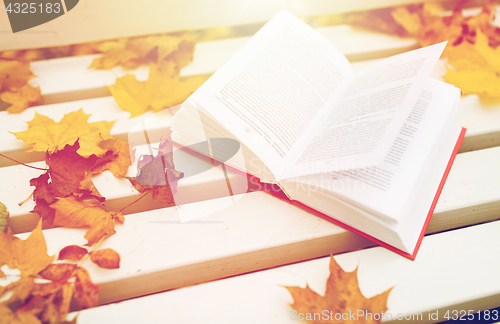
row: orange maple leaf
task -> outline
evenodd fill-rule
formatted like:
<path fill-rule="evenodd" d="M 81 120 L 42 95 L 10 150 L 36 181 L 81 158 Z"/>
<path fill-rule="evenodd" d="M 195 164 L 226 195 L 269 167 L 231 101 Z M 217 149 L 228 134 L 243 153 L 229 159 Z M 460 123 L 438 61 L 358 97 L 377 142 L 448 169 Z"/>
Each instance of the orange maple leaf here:
<path fill-rule="evenodd" d="M 41 92 L 39 87 L 35 88 L 28 84 L 28 81 L 35 76 L 30 69 L 30 62 L 11 59 L 6 59 L 0 58 L 0 100 L 11 105 L 7 110 L 11 113 L 20 113 L 41 99 Z"/>
<path fill-rule="evenodd" d="M 9 233 L 0 232 L 0 245 L 2 252 L 0 255 L 0 267 L 6 265 L 12 269 L 19 269 L 24 277 L 36 274 L 48 266 L 55 257 L 47 255 L 47 249 L 45 240 L 41 228 L 41 220 L 26 240 L 22 240 Z"/>
<path fill-rule="evenodd" d="M 64 148 L 67 144 L 72 145 L 78 140 L 80 146 L 77 152 L 82 156 L 87 157 L 93 154 L 100 156 L 107 152 L 107 148 L 103 146 L 103 141 L 115 138 L 109 134 L 114 122 L 103 121 L 91 123 L 87 123 L 90 115 L 85 114 L 81 108 L 80 110 L 64 115 L 60 122 L 55 122 L 51 119 L 35 112 L 35 116 L 32 120 L 28 122 L 28 130 L 21 132 L 13 133 L 17 138 L 22 140 L 28 145 L 32 146 L 31 151 L 46 151 L 53 153 Z"/>
<path fill-rule="evenodd" d="M 66 198 L 60 198 L 54 203 L 49 206 L 55 210 L 53 225 L 74 228 L 89 228 L 84 237 L 88 240 L 87 246 L 91 246 L 103 238 L 108 237 L 116 233 L 114 227 L 116 221 L 124 223 L 124 216 L 118 212 L 108 212 L 102 209 L 99 205 L 90 202 L 78 200 L 74 195 Z"/>
<path fill-rule="evenodd" d="M 9 59 L 4 59 L 0 58 L 0 90 L 9 90 L 14 91 L 23 86 L 31 79 L 35 76 L 30 69 L 30 62 L 25 61 L 21 61 Z"/>
<path fill-rule="evenodd" d="M 305 288 L 295 287 L 286 287 L 293 297 L 294 303 L 290 306 L 299 313 L 304 314 L 304 318 L 315 324 L 339 323 L 339 315 L 343 323 L 379 323 L 383 313 L 387 310 L 386 304 L 390 289 L 383 293 L 368 299 L 363 296 L 358 286 L 357 273 L 357 269 L 349 273 L 345 272 L 336 262 L 332 255 L 330 262 L 330 275 L 327 280 L 325 296 L 321 296 L 312 290 L 307 285 Z M 347 316 L 347 319 L 341 317 L 344 314 L 360 314 L 362 310 L 364 315 L 355 319 L 351 316 Z M 317 316 L 317 314 L 322 315 L 326 309 L 329 315 L 327 320 L 322 316 Z"/>
<path fill-rule="evenodd" d="M 96 263 L 99 267 L 109 269 L 118 269 L 120 262 L 120 257 L 117 252 L 110 248 L 106 248 L 104 249 L 91 251 L 89 254 L 92 262 Z"/>
<path fill-rule="evenodd" d="M 0 100 L 1 100 L 12 105 L 8 107 L 7 111 L 11 113 L 20 113 L 40 100 L 42 96 L 41 91 L 39 87 L 33 87 L 29 84 L 25 84 L 25 85 L 19 88 L 15 91 L 6 91 L 0 94 Z"/>
<path fill-rule="evenodd" d="M 184 78 L 180 78 L 178 65 L 171 61 L 163 61 L 159 65 L 151 64 L 150 67 L 149 78 L 145 81 L 138 81 L 134 75 L 128 74 L 116 79 L 115 85 L 108 87 L 111 93 L 121 108 L 131 113 L 131 118 L 140 115 L 149 109 L 158 111 L 181 103 L 199 87 L 206 79 L 201 76 L 196 76 Z"/>

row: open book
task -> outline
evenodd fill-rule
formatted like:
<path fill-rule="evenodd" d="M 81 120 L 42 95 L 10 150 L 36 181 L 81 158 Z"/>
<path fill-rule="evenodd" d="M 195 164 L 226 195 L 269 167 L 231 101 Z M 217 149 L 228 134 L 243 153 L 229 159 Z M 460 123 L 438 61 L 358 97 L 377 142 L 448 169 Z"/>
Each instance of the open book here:
<path fill-rule="evenodd" d="M 355 74 L 348 60 L 327 40 L 312 28 L 286 11 L 281 11 L 247 42 L 245 46 L 183 103 L 173 122 L 173 141 L 257 177 L 262 181 L 279 185 L 289 198 L 329 217 L 360 234 L 409 258 L 414 258 L 447 175 L 465 132 L 458 121 L 459 88 L 428 78 L 446 44 L 442 43 L 383 59 Z M 244 159 L 231 159 L 241 145 Z M 221 142 L 215 143 L 221 138 L 238 140 Z M 209 140 L 210 147 L 197 144 Z"/>

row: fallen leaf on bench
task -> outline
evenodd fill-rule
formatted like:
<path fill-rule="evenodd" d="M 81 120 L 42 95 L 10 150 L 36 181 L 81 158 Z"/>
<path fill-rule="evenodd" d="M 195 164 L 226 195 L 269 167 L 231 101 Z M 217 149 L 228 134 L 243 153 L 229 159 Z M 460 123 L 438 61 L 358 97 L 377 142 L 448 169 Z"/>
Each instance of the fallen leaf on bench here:
<path fill-rule="evenodd" d="M 151 62 L 156 63 L 160 62 L 166 59 L 175 63 L 181 68 L 193 59 L 194 44 L 195 45 L 193 37 L 187 33 L 175 35 L 158 35 L 135 37 L 102 42 L 94 46 L 95 49 L 103 52 L 102 56 L 95 59 L 89 68 L 102 69 L 111 69 L 117 66 L 122 66 L 133 70 L 142 64 L 146 64 Z"/>
<path fill-rule="evenodd" d="M 74 297 L 78 303 L 82 308 L 89 308 L 97 306 L 98 300 L 98 291 L 101 290 L 99 286 L 93 284 L 89 275 L 86 269 L 79 267 L 76 272 L 76 276 Z"/>
<path fill-rule="evenodd" d="M 61 198 L 49 206 L 55 210 L 53 225 L 74 228 L 89 228 L 84 236 L 88 241 L 87 246 L 91 246 L 103 238 L 108 237 L 116 233 L 114 228 L 116 221 L 123 223 L 124 219 L 123 215 L 118 212 L 108 212 L 104 210 L 98 205 L 91 202 L 82 201 L 73 196 L 66 198 Z"/>
<path fill-rule="evenodd" d="M 77 261 L 81 260 L 84 256 L 88 254 L 88 250 L 85 248 L 75 245 L 70 245 L 65 247 L 60 251 L 58 256 L 58 260 L 62 260 Z"/>
<path fill-rule="evenodd" d="M 107 170 L 113 173 L 114 176 L 118 178 L 122 178 L 126 176 L 128 169 L 133 162 L 132 158 L 135 154 L 135 149 L 130 153 L 129 143 L 124 142 L 117 140 L 114 145 L 114 150 L 110 150 L 103 156 L 97 161 L 96 166 L 92 170 L 93 175 L 99 174 Z"/>
<path fill-rule="evenodd" d="M 60 122 L 55 122 L 51 119 L 35 112 L 35 116 L 32 120 L 28 122 L 28 131 L 13 133 L 17 138 L 22 140 L 28 145 L 32 147 L 29 151 L 37 151 L 53 153 L 64 148 L 67 144 L 72 145 L 79 139 L 79 148 L 77 153 L 84 157 L 88 157 L 93 154 L 100 156 L 106 153 L 107 149 L 103 144 L 103 141 L 115 138 L 109 134 L 114 122 L 103 121 L 91 123 L 87 123 L 90 115 L 85 114 L 81 108 L 80 110 L 64 115 Z"/>
<path fill-rule="evenodd" d="M 72 276 L 74 272 L 78 267 L 76 264 L 62 263 L 58 263 L 56 264 L 51 264 L 38 274 L 43 278 L 49 280 L 57 280 L 55 281 L 65 280 Z"/>
<path fill-rule="evenodd" d="M 340 319 L 345 323 L 380 323 L 381 314 L 387 310 L 386 303 L 390 290 L 387 291 L 368 299 L 363 296 L 358 285 L 357 274 L 357 270 L 349 273 L 345 272 L 336 262 L 332 255 L 330 262 L 330 274 L 327 280 L 325 296 L 321 296 L 312 290 L 307 285 L 305 288 L 295 287 L 286 287 L 292 296 L 294 301 L 291 307 L 299 314 L 303 314 L 304 319 L 311 321 L 311 323 L 338 323 Z M 354 313 L 359 315 L 362 310 L 365 313 L 354 320 L 348 315 Z M 328 311 L 328 319 L 324 319 L 323 313 L 324 310 Z M 315 312 L 321 314 L 320 318 L 314 316 Z M 347 313 L 347 319 L 341 317 Z"/>
<path fill-rule="evenodd" d="M 99 267 L 109 269 L 118 269 L 120 264 L 120 257 L 117 252 L 110 248 L 104 248 L 106 249 L 97 250 L 89 252 L 91 261 L 97 264 Z"/>
<path fill-rule="evenodd" d="M 35 76 L 30 69 L 30 62 L 26 61 L 21 61 L 10 59 L 4 59 L 0 58 L 0 90 L 9 90 L 14 91 L 23 86 L 31 79 Z"/>
<path fill-rule="evenodd" d="M 39 87 L 35 88 L 28 84 L 28 81 L 35 76 L 30 69 L 30 62 L 11 59 L 6 59 L 0 58 L 0 100 L 12 105 L 8 107 L 7 111 L 11 113 L 19 113 L 31 106 L 41 99 L 41 92 Z"/>
<path fill-rule="evenodd" d="M 7 210 L 6 206 L 2 203 L 0 201 L 0 232 L 4 232 L 8 228 L 7 225 L 9 216 L 9 212 Z"/>
<path fill-rule="evenodd" d="M 0 245 L 2 252 L 0 255 L 0 267 L 6 265 L 12 269 L 19 269 L 21 272 L 21 277 L 25 277 L 36 274 L 46 268 L 52 261 L 55 257 L 47 255 L 47 249 L 45 240 L 41 228 L 41 220 L 26 240 L 22 240 L 9 233 L 0 232 Z"/>
<path fill-rule="evenodd" d="M 0 94 L 0 99 L 1 101 L 12 104 L 10 105 L 7 110 L 10 113 L 21 113 L 29 107 L 33 105 L 37 102 L 42 98 L 41 91 L 39 87 L 33 87 L 28 84 L 24 85 L 15 91 L 6 91 Z"/>
<path fill-rule="evenodd" d="M 108 87 L 120 107 L 125 110 L 131 113 L 131 117 L 135 117 L 144 113 L 149 109 L 157 111 L 182 103 L 190 95 L 205 81 L 205 77 L 197 76 L 189 77 L 181 79 L 179 75 L 179 68 L 176 63 L 169 61 L 165 61 L 158 65 L 150 64 L 149 78 L 145 81 L 138 81 L 134 75 L 128 74 L 116 79 L 115 85 Z"/>
<path fill-rule="evenodd" d="M 491 97 L 500 97 L 500 45 L 495 49 L 489 46 L 489 41 L 487 36 L 478 29 L 474 45 L 464 40 L 459 46 L 448 47 L 447 51 L 448 63 L 452 67 L 447 69 L 447 73 L 444 77 L 445 81 L 453 84 L 461 89 L 463 94 L 472 94 L 487 95 Z"/>

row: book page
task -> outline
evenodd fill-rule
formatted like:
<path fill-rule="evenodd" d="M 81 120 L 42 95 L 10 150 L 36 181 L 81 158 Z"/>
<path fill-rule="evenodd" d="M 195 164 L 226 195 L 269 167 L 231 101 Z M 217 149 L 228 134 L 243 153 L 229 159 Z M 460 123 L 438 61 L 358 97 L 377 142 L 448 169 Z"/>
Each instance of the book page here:
<path fill-rule="evenodd" d="M 222 125 L 260 158 L 276 176 L 282 174 L 309 135 L 311 123 L 321 110 L 326 108 L 325 104 L 344 80 L 352 78 L 354 74 L 346 58 L 328 41 L 312 28 L 286 11 L 282 11 L 273 18 L 228 62 L 220 69 L 187 100 L 194 101 L 203 107 L 205 113 Z"/>
<path fill-rule="evenodd" d="M 331 103 L 331 109 L 319 118 L 322 124 L 298 156 L 293 165 L 285 174 L 285 178 L 333 171 L 346 170 L 377 165 L 382 160 L 421 92 L 445 45 L 445 43 L 435 45 L 398 55 L 383 60 L 363 71 L 353 80 L 337 103 Z"/>
<path fill-rule="evenodd" d="M 427 163 L 438 153 L 432 151 L 439 146 L 435 143 L 444 140 L 439 136 L 447 123 L 456 121 L 459 117 L 455 110 L 460 96 L 460 91 L 453 86 L 430 78 L 426 86 L 418 98 L 409 115 L 401 127 L 382 163 L 376 166 L 305 176 L 300 178 L 299 182 L 307 185 L 311 193 L 316 190 L 340 197 L 375 214 L 393 219 L 404 217 L 404 209 L 412 197 L 416 195 L 414 191 L 426 168 L 433 167 Z M 284 182 L 285 190 L 289 189 L 292 196 L 295 184 Z M 302 195 L 300 200 L 306 203 L 307 198 Z"/>

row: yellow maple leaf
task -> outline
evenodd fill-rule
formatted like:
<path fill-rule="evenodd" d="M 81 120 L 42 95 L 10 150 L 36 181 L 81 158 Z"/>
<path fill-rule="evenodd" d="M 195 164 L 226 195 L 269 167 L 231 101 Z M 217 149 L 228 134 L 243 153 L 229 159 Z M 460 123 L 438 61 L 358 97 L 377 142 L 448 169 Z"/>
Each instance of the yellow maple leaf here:
<path fill-rule="evenodd" d="M 415 36 L 419 33 L 422 28 L 422 22 L 420 17 L 418 13 L 414 12 L 410 12 L 407 7 L 397 7 L 391 11 L 391 15 L 395 21 L 397 23 L 403 27 L 407 31 L 409 35 Z"/>
<path fill-rule="evenodd" d="M 304 318 L 310 320 L 313 324 L 326 323 L 338 323 L 340 318 L 342 323 L 379 323 L 381 318 L 381 314 L 387 310 L 386 304 L 390 289 L 383 293 L 368 299 L 363 296 L 358 285 L 357 274 L 357 270 L 347 273 L 338 265 L 333 257 L 331 257 L 330 264 L 330 275 L 327 280 L 325 296 L 321 296 L 312 290 L 307 285 L 305 288 L 295 287 L 286 287 L 293 297 L 294 303 L 290 306 L 299 313 L 304 314 Z M 353 319 L 350 315 L 346 318 L 342 318 L 343 314 L 359 314 L 363 310 L 363 315 Z M 314 316 L 315 313 L 323 314 L 324 309 L 328 311 L 328 320 L 321 316 Z M 307 314 L 311 314 L 308 319 Z"/>
<path fill-rule="evenodd" d="M 32 146 L 31 151 L 46 151 L 52 153 L 62 149 L 67 145 L 72 145 L 79 139 L 80 147 L 77 152 L 82 156 L 87 157 L 93 154 L 100 155 L 104 154 L 107 150 L 99 145 L 105 140 L 115 138 L 109 134 L 114 122 L 103 121 L 91 123 L 87 123 L 90 115 L 85 114 L 81 108 L 80 110 L 67 114 L 57 123 L 45 116 L 35 113 L 35 117 L 28 124 L 28 131 L 13 133 L 17 138 L 22 140 L 28 145 Z"/>
<path fill-rule="evenodd" d="M 39 221 L 38 226 L 34 229 L 26 240 L 22 240 L 9 233 L 0 232 L 0 245 L 2 252 L 0 255 L 0 267 L 6 264 L 12 269 L 19 269 L 23 277 L 37 274 L 51 263 L 54 257 L 47 255 L 47 249 L 46 244 L 41 227 L 41 221 Z"/>
<path fill-rule="evenodd" d="M 199 76 L 190 77 L 183 79 L 180 78 L 177 64 L 171 61 L 163 61 L 160 65 L 150 64 L 150 71 L 148 80 L 144 81 L 138 81 L 134 75 L 129 74 L 117 79 L 115 85 L 109 87 L 110 91 L 120 107 L 131 113 L 131 118 L 143 114 L 146 110 L 150 109 L 158 111 L 181 103 L 205 81 L 205 77 Z"/>
<path fill-rule="evenodd" d="M 123 224 L 124 218 L 121 213 L 113 212 L 108 212 L 104 210 L 98 205 L 88 202 L 80 200 L 73 196 L 65 198 L 60 198 L 54 203 L 49 206 L 55 210 L 55 214 L 53 224 L 55 226 L 61 226 L 73 228 L 89 228 L 84 237 L 88 240 L 87 246 L 90 246 L 94 244 L 104 237 L 108 237 L 112 235 L 117 231 L 114 230 L 115 220 Z"/>
<path fill-rule="evenodd" d="M 444 78 L 445 81 L 453 84 L 461 89 L 463 94 L 469 94 L 473 93 L 481 95 L 487 95 L 493 97 L 500 97 L 500 46 L 495 49 L 489 46 L 489 41 L 487 36 L 478 29 L 476 37 L 476 41 L 473 45 L 466 41 L 463 42 L 457 46 L 448 47 L 446 51 L 447 61 L 450 66 Z"/>
<path fill-rule="evenodd" d="M 20 113 L 40 100 L 42 96 L 41 92 L 39 87 L 33 87 L 29 84 L 25 84 L 25 85 L 19 88 L 15 91 L 6 91 L 0 94 L 0 100 L 12 104 L 7 110 L 11 113 Z"/>

